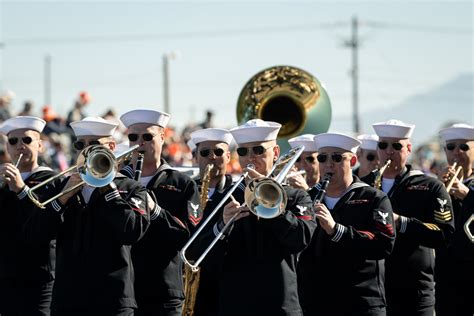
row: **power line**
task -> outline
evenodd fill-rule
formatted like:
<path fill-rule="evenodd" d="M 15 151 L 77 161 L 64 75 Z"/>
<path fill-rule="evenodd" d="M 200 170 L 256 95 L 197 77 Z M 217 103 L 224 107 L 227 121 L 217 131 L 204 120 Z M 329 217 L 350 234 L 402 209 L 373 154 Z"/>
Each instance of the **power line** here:
<path fill-rule="evenodd" d="M 390 29 L 411 31 L 422 32 L 454 34 L 459 35 L 467 35 L 472 36 L 474 29 L 461 28 L 455 27 L 447 27 L 433 26 L 410 24 L 396 23 L 390 22 L 370 21 L 361 22 L 361 25 L 374 28 L 381 28 Z"/>

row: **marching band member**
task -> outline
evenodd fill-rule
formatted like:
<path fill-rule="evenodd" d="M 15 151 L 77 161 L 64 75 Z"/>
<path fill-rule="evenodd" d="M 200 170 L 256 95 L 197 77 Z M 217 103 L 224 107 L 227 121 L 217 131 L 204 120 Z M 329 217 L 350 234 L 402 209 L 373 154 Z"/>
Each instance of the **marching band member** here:
<path fill-rule="evenodd" d="M 208 245 L 210 240 L 216 236 L 229 221 L 232 216 L 238 214 L 225 239 L 219 241 L 207 259 L 223 261 L 219 290 L 219 315 L 231 316 L 236 315 L 302 315 L 298 297 L 296 268 L 298 255 L 310 242 L 316 223 L 311 212 L 311 200 L 304 190 L 285 187 L 288 198 L 286 209 L 282 214 L 272 219 L 259 219 L 245 206 L 241 206 L 244 201 L 245 184 L 241 184 L 233 193 L 234 200 L 226 205 L 222 216 L 218 222 L 197 239 L 199 245 Z M 237 151 L 241 166 L 253 165 L 255 168 L 244 168 L 251 178 L 267 177 L 281 152 L 276 142 L 277 135 L 281 125 L 274 122 L 269 122 L 258 119 L 253 119 L 238 127 L 230 130 L 238 146 Z"/>
<path fill-rule="evenodd" d="M 0 314 L 5 316 L 12 315 L 49 315 L 54 277 L 54 267 L 56 242 L 53 237 L 41 242 L 30 243 L 23 235 L 22 228 L 32 210 L 32 206 L 25 203 L 26 189 L 56 174 L 49 168 L 39 166 L 38 155 L 44 148 L 40 136 L 46 122 L 39 118 L 28 116 L 18 116 L 5 121 L 0 127 L 0 133 L 8 136 L 7 150 L 14 163 L 0 164 L 0 212 L 1 216 L 0 227 L 0 241 L 2 252 L 0 259 Z M 44 189 L 37 193 L 44 194 Z"/>
<path fill-rule="evenodd" d="M 398 233 L 396 243 L 392 254 L 386 259 L 386 290 L 388 306 L 387 315 L 433 315 L 435 301 L 434 292 L 434 259 L 433 248 L 445 245 L 454 230 L 454 222 L 450 197 L 441 182 L 425 175 L 420 171 L 412 169 L 411 165 L 407 164 L 408 157 L 412 150 L 410 139 L 415 126 L 396 120 L 390 120 L 386 122 L 373 124 L 374 129 L 379 138 L 377 153 L 381 163 L 390 159 L 391 163 L 383 174 L 381 188 L 389 197 L 393 207 L 394 219 Z M 365 181 L 370 184 L 374 183 L 377 172 L 373 172 L 366 177 Z"/>
<path fill-rule="evenodd" d="M 377 152 L 378 136 L 371 134 L 358 135 L 357 139 L 362 142 L 357 151 L 357 159 L 360 165 L 353 171 L 355 175 L 361 178 L 366 177 L 369 173 L 378 168 L 379 161 L 378 159 Z"/>
<path fill-rule="evenodd" d="M 436 250 L 435 278 L 436 282 L 436 316 L 461 315 L 474 315 L 474 304 L 472 299 L 474 295 L 474 276 L 472 272 L 474 265 L 474 244 L 465 233 L 464 225 L 474 213 L 474 175 L 472 167 L 474 163 L 474 127 L 464 124 L 454 124 L 453 126 L 443 129 L 439 132 L 448 162 L 450 166 L 441 179 L 445 184 L 449 183 L 457 168 L 462 168 L 459 176 L 455 178 L 450 193 L 453 205 L 455 225 L 456 230 L 448 248 L 441 247 Z M 457 167 L 452 167 L 456 161 Z"/>
<path fill-rule="evenodd" d="M 135 286 L 138 309 L 135 315 L 163 315 L 170 316 L 181 315 L 182 305 L 184 300 L 182 266 L 178 253 L 181 248 L 189 237 L 189 232 L 198 222 L 196 214 L 199 208 L 199 197 L 196 183 L 187 176 L 171 168 L 167 162 L 161 158 L 162 147 L 164 142 L 164 130 L 170 119 L 170 115 L 159 111 L 142 109 L 127 112 L 120 117 L 121 121 L 127 128 L 127 134 L 130 146 L 141 144 L 139 149 L 144 155 L 143 167 L 140 182 L 144 186 L 155 195 L 157 203 L 151 214 L 151 224 L 144 238 L 133 247 L 132 254 L 135 273 Z M 133 178 L 134 171 L 131 164 L 121 171 L 125 174 Z"/>
<path fill-rule="evenodd" d="M 315 201 L 314 210 L 319 223 L 310 246 L 302 253 L 299 264 L 299 287 L 305 315 L 385 315 L 384 266 L 384 259 L 391 253 L 395 239 L 391 204 L 386 194 L 367 185 L 352 174 L 352 167 L 357 163 L 356 150 L 360 143 L 357 139 L 338 133 L 317 134 L 314 139 L 322 179 L 331 174 L 325 197 L 320 201 Z"/>
<path fill-rule="evenodd" d="M 308 192 L 312 200 L 314 197 L 314 186 L 318 183 L 320 179 L 319 164 L 317 160 L 317 152 L 315 148 L 314 137 L 316 135 L 309 134 L 305 134 L 300 136 L 289 139 L 288 142 L 292 148 L 294 148 L 303 145 L 305 148 L 303 152 L 296 162 L 295 166 L 297 170 L 304 170 L 306 174 L 306 177 L 301 174 L 294 175 L 287 178 L 290 185 L 295 188 L 300 188 Z"/>
<path fill-rule="evenodd" d="M 229 146 L 233 140 L 232 134 L 227 129 L 209 128 L 196 131 L 190 134 L 191 140 L 196 146 L 195 152 L 197 161 L 200 171 L 200 176 L 196 181 L 200 189 L 201 200 L 205 205 L 200 205 L 199 212 L 196 217 L 201 223 L 205 220 L 215 208 L 232 186 L 233 181 L 231 176 L 226 174 L 227 166 L 230 162 L 230 153 Z M 219 291 L 218 288 L 221 264 L 213 265 L 205 259 L 201 266 L 199 286 L 197 293 L 194 311 L 194 316 L 210 316 L 217 315 Z M 206 175 L 206 169 L 212 164 L 213 166 L 208 175 Z M 215 216 L 210 225 L 213 225 L 219 216 Z M 206 197 L 209 199 L 204 203 Z M 204 201 L 202 197 L 204 193 Z"/>
<path fill-rule="evenodd" d="M 133 284 L 134 275 L 131 257 L 131 245 L 137 242 L 144 234 L 149 224 L 149 211 L 146 205 L 146 190 L 137 183 L 117 173 L 110 184 L 97 188 L 85 185 L 61 196 L 47 205 L 45 211 L 37 212 L 29 228 L 41 238 L 57 233 L 57 245 L 56 278 L 53 290 L 52 315 L 65 316 L 94 315 L 132 315 L 136 306 Z M 76 149 L 81 150 L 91 145 L 100 145 L 113 151 L 116 145 L 112 135 L 118 125 L 97 117 L 87 117 L 80 121 L 72 122 L 71 126 L 77 139 L 73 144 Z M 61 192 L 81 182 L 79 174 L 75 173 L 55 186 L 53 191 Z"/>

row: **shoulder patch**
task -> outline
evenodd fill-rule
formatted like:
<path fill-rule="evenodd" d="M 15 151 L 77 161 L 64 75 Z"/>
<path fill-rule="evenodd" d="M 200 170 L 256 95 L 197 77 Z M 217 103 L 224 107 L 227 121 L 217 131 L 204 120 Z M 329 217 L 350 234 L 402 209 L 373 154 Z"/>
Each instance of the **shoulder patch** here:
<path fill-rule="evenodd" d="M 200 208 L 199 204 L 195 204 L 190 201 L 188 201 L 188 218 L 193 225 L 195 226 L 199 224 L 199 223 L 202 219 L 203 213 L 201 209 Z"/>

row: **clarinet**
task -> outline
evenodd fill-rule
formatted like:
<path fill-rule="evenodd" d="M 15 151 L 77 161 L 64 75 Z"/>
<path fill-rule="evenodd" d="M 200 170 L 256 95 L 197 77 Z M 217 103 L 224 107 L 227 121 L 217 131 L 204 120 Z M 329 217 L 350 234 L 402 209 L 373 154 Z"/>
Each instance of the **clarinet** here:
<path fill-rule="evenodd" d="M 142 172 L 144 157 L 144 153 L 139 152 L 138 155 L 138 156 L 135 169 L 134 178 L 135 181 L 139 181 L 141 176 Z"/>
<path fill-rule="evenodd" d="M 313 201 L 313 205 L 320 203 L 323 200 L 326 193 L 327 188 L 330 182 L 332 175 L 331 173 L 327 173 L 321 183 L 320 187 Z"/>

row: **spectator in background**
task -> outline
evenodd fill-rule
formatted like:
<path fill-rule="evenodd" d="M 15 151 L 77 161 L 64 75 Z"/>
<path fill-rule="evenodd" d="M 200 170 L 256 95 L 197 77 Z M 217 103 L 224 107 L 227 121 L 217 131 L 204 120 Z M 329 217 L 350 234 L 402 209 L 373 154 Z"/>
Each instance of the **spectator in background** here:
<path fill-rule="evenodd" d="M 12 100 L 14 99 L 15 95 L 12 91 L 4 91 L 0 96 L 0 122 L 2 122 L 10 118 L 11 116 L 9 109 L 9 105 L 10 105 Z"/>
<path fill-rule="evenodd" d="M 70 123 L 75 121 L 79 121 L 86 117 L 86 116 L 83 110 L 86 105 L 90 103 L 90 95 L 86 92 L 82 91 L 84 92 L 80 92 L 78 99 L 75 101 L 74 108 L 68 113 L 66 125 L 69 126 Z"/>
<path fill-rule="evenodd" d="M 214 125 L 212 121 L 214 114 L 212 111 L 208 110 L 206 112 L 206 117 L 205 121 L 201 123 L 198 125 L 198 129 L 204 129 L 214 127 Z"/>
<path fill-rule="evenodd" d="M 23 110 L 17 115 L 19 116 L 32 116 L 33 101 L 25 101 L 23 106 Z"/>

